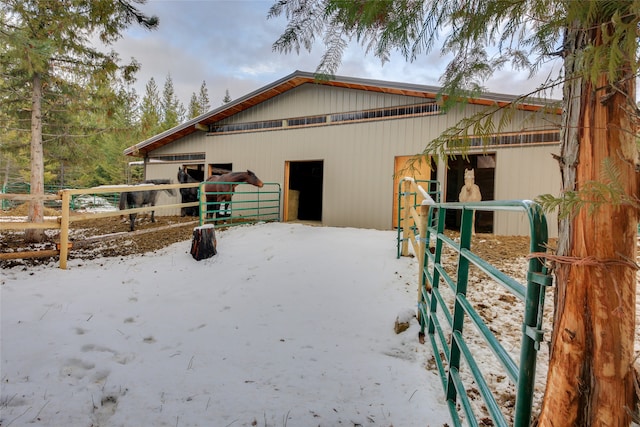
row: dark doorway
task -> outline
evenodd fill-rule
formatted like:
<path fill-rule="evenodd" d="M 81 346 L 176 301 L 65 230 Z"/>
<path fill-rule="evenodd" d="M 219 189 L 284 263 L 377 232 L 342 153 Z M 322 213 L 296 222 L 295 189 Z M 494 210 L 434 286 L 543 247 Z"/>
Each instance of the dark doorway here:
<path fill-rule="evenodd" d="M 204 164 L 201 164 L 197 165 L 183 165 L 183 168 L 185 171 L 189 176 L 197 181 L 201 182 L 205 180 L 204 171 Z"/>
<path fill-rule="evenodd" d="M 287 220 L 297 220 L 322 221 L 323 166 L 323 161 L 318 161 L 295 161 L 287 162 L 288 178 L 285 182 L 288 182 L 287 213 Z"/>
<path fill-rule="evenodd" d="M 464 177 L 465 169 L 474 169 L 475 175 L 475 183 L 479 186 L 482 196 L 482 200 L 494 200 L 495 160 L 495 154 L 488 154 L 484 155 L 469 155 L 467 159 L 459 158 L 450 158 L 447 163 L 446 194 L 446 202 L 455 202 L 459 201 L 459 193 L 464 184 Z M 477 211 L 475 217 L 475 231 L 479 233 L 493 233 L 493 212 Z M 447 229 L 456 230 L 460 230 L 460 211 L 448 210 L 445 224 Z"/>
<path fill-rule="evenodd" d="M 233 169 L 232 163 L 215 163 L 209 165 L 209 176 L 214 175 L 221 175 L 225 173 L 231 172 Z"/>

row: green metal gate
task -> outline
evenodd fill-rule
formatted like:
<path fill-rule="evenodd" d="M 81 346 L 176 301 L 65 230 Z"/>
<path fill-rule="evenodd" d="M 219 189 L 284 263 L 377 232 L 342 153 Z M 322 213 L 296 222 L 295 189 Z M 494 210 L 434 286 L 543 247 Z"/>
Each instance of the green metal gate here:
<path fill-rule="evenodd" d="M 461 425 L 462 421 L 457 408 L 460 404 L 468 425 L 473 426 L 479 425 L 459 372 L 462 360 L 468 367 L 478 390 L 495 425 L 504 427 L 508 424 L 479 366 L 470 350 L 463 333 L 465 322 L 473 324 L 517 388 L 514 413 L 514 426 L 530 426 L 535 380 L 536 358 L 542 339 L 542 324 L 545 288 L 552 285 L 552 278 L 541 260 L 535 257 L 529 260 L 526 284 L 521 284 L 472 252 L 472 223 L 475 211 L 513 211 L 527 216 L 530 229 L 530 252 L 545 252 L 548 235 L 546 219 L 539 205 L 531 201 L 488 201 L 474 203 L 438 203 L 430 207 L 428 224 L 426 236 L 422 236 L 426 241 L 418 306 L 422 337 L 428 337 L 433 349 L 434 356 L 454 425 Z M 519 365 L 514 361 L 467 299 L 467 293 L 474 291 L 467 286 L 470 266 L 475 266 L 524 303 Z M 462 220 L 459 243 L 444 234 L 445 217 L 448 210 L 461 210 Z M 448 274 L 442 262 L 442 255 L 445 248 L 456 253 L 455 278 Z M 453 312 L 448 308 L 441 292 L 443 286 L 449 288 L 454 295 Z"/>
<path fill-rule="evenodd" d="M 237 185 L 235 191 L 219 192 L 205 192 L 204 187 L 207 182 L 202 182 L 199 187 L 200 201 L 200 225 L 207 223 L 226 226 L 248 224 L 267 221 L 280 221 L 281 201 L 281 188 L 279 183 L 265 183 L 261 189 L 248 184 L 233 182 L 215 182 L 217 183 Z M 215 204 L 206 202 L 206 195 L 233 195 L 232 199 L 227 203 Z"/>

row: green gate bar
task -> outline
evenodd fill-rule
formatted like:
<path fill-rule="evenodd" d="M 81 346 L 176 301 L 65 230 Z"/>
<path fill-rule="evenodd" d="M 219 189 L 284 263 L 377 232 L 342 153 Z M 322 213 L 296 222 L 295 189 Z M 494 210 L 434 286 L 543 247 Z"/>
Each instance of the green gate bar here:
<path fill-rule="evenodd" d="M 208 182 L 202 182 L 199 187 L 200 201 L 200 225 L 207 223 L 212 223 L 226 226 L 248 224 L 266 221 L 280 221 L 281 193 L 280 183 L 265 183 L 261 189 L 248 184 L 233 182 L 222 182 L 222 184 L 232 184 L 237 186 L 235 191 L 227 192 L 204 192 L 204 186 Z M 216 218 L 216 214 L 226 212 L 225 203 L 221 203 L 217 209 L 212 209 L 210 204 L 206 202 L 206 195 L 227 195 L 232 194 L 232 200 L 228 202 L 230 215 Z"/>
<path fill-rule="evenodd" d="M 437 203 L 430 206 L 427 223 L 426 246 L 421 272 L 423 284 L 419 292 L 418 311 L 422 336 L 428 335 L 453 422 L 458 427 L 462 422 L 456 405 L 460 404 L 468 425 L 478 426 L 477 420 L 459 374 L 461 358 L 464 358 L 495 426 L 504 426 L 508 424 L 464 338 L 465 319 L 470 321 L 483 338 L 516 387 L 516 400 L 514 416 L 514 426 L 522 427 L 530 425 L 535 382 L 536 357 L 542 340 L 542 324 L 545 287 L 552 286 L 552 279 L 541 259 L 533 258 L 529 259 L 526 286 L 520 283 L 473 253 L 471 246 L 473 230 L 472 225 L 475 211 L 513 211 L 527 216 L 529 222 L 530 252 L 545 252 L 548 235 L 546 219 L 539 205 L 529 200 L 491 201 L 471 203 Z M 524 312 L 519 365 L 515 362 L 499 342 L 467 299 L 467 284 L 470 266 L 475 266 L 524 303 Z M 447 210 L 460 210 L 462 219 L 459 244 L 444 234 L 445 219 Z M 455 280 L 446 272 L 441 260 L 444 247 L 451 249 L 458 254 Z M 440 291 L 440 285 L 449 287 L 455 296 L 452 314 L 449 309 Z"/>

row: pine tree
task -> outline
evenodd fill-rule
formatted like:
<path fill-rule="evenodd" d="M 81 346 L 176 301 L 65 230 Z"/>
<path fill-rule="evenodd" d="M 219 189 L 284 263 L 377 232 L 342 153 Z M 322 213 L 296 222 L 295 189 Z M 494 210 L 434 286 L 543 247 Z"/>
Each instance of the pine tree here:
<path fill-rule="evenodd" d="M 198 94 L 192 93 L 189 104 L 188 112 L 189 118 L 193 118 L 205 113 L 210 110 L 210 106 L 209 102 L 208 91 L 204 80 L 201 85 L 200 90 Z"/>
<path fill-rule="evenodd" d="M 90 145 L 86 151 L 92 153 L 85 164 L 80 167 L 76 167 L 75 173 L 74 186 L 88 187 L 100 185 L 119 184 L 127 182 L 127 170 L 128 164 L 127 160 L 122 154 L 123 150 L 129 145 L 132 139 L 140 140 L 141 136 L 139 123 L 136 117 L 136 111 L 137 96 L 134 90 L 121 87 L 114 91 L 113 96 L 105 114 L 91 114 L 85 119 L 97 128 L 102 128 L 104 131 L 87 137 L 85 145 Z"/>
<path fill-rule="evenodd" d="M 200 115 L 200 106 L 197 99 L 195 92 L 192 92 L 192 94 L 189 102 L 188 113 L 188 118 L 192 118 L 196 117 Z"/>
<path fill-rule="evenodd" d="M 184 107 L 175 94 L 172 77 L 168 74 L 165 81 L 161 99 L 162 113 L 161 130 L 163 131 L 178 125 L 184 119 L 185 113 Z"/>
<path fill-rule="evenodd" d="M 433 49 L 442 38 L 442 54 L 452 55 L 443 77 L 443 92 L 451 102 L 480 94 L 484 80 L 507 64 L 535 73 L 543 62 L 557 59 L 563 63 L 563 73 L 546 84 L 564 86 L 560 165 L 562 175 L 562 192 L 557 203 L 571 214 L 561 216 L 555 269 L 557 290 L 551 356 L 545 396 L 539 420 L 539 426 L 628 426 L 636 400 L 634 385 L 634 328 L 636 312 L 636 240 L 638 219 L 640 163 L 635 133 L 637 116 L 635 83 L 638 70 L 638 26 L 640 22 L 640 3 L 630 1 L 597 1 L 585 2 L 556 0 L 458 2 L 445 0 L 422 0 L 366 1 L 320 0 L 316 2 L 281 0 L 272 5 L 269 17 L 285 15 L 290 22 L 273 48 L 286 52 L 312 48 L 316 36 L 322 36 L 327 48 L 316 71 L 325 77 L 334 73 L 349 42 L 355 39 L 384 61 L 395 48 L 409 60 Z M 466 119 L 427 144 L 423 154 L 456 155 L 446 144 L 451 138 L 471 134 L 487 124 L 478 116 Z M 485 120 L 492 120 L 491 114 L 483 112 Z"/>
<path fill-rule="evenodd" d="M 203 114 L 210 110 L 210 103 L 209 99 L 208 90 L 206 86 L 206 83 L 203 79 L 197 99 L 199 107 L 200 114 Z"/>
<path fill-rule="evenodd" d="M 145 86 L 145 93 L 143 96 L 140 108 L 140 126 L 143 139 L 144 138 L 148 138 L 160 132 L 161 130 L 162 104 L 159 93 L 158 87 L 153 77 L 152 76 Z"/>
<path fill-rule="evenodd" d="M 0 42 L 4 54 L 0 59 L 0 68 L 8 80 L 5 86 L 15 90 L 18 102 L 30 99 L 28 110 L 30 114 L 30 174 L 31 194 L 44 195 L 44 166 L 43 127 L 48 125 L 49 104 L 43 101 L 57 97 L 63 99 L 71 93 L 70 88 L 96 73 L 105 73 L 111 75 L 121 71 L 125 79 L 130 79 L 139 66 L 135 62 L 119 67 L 117 54 L 100 52 L 91 45 L 90 38 L 95 34 L 107 45 L 119 39 L 123 30 L 135 22 L 150 30 L 158 25 L 157 17 L 147 17 L 134 6 L 145 1 L 107 0 L 5 0 L 0 5 Z M 30 202 L 29 221 L 42 222 L 44 210 L 43 200 Z M 32 229 L 26 231 L 25 238 L 30 241 L 40 241 L 44 239 L 44 230 Z"/>
<path fill-rule="evenodd" d="M 229 91 L 230 90 L 226 89 L 224 99 L 223 97 L 223 101 L 222 99 L 223 104 L 226 104 L 232 101 L 232 98 L 230 96 Z"/>

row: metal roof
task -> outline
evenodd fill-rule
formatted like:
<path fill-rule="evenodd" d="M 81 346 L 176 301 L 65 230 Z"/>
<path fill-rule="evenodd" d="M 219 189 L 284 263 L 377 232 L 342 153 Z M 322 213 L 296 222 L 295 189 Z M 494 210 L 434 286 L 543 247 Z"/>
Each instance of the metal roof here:
<path fill-rule="evenodd" d="M 441 87 L 339 76 L 334 76 L 329 79 L 318 79 L 316 74 L 297 70 L 291 74 L 248 94 L 154 136 L 124 150 L 124 155 L 142 156 L 149 152 L 202 129 L 242 111 L 250 108 L 294 88 L 307 83 L 361 90 L 435 99 L 440 91 Z M 473 104 L 488 105 L 507 104 L 517 99 L 518 96 L 493 93 L 483 93 L 481 98 L 468 100 Z M 543 105 L 542 100 L 540 103 L 523 105 L 519 108 L 534 110 L 539 110 Z"/>

